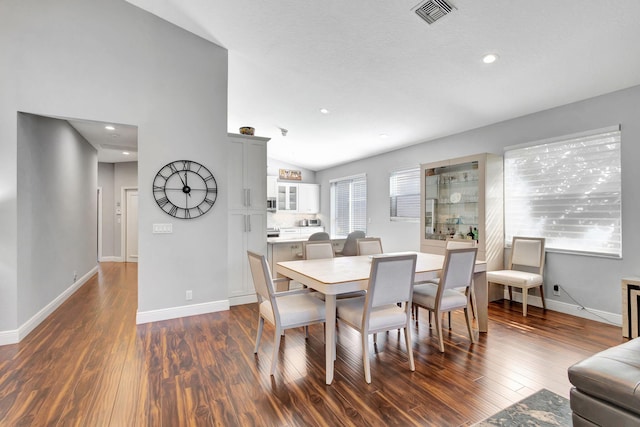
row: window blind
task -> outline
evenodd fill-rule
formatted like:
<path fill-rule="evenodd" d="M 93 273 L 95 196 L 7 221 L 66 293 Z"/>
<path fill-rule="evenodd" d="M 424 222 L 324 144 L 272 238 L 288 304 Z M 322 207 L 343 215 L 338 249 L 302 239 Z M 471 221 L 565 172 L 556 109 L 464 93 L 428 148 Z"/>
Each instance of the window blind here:
<path fill-rule="evenodd" d="M 404 170 L 392 172 L 390 176 L 390 216 L 391 220 L 418 220 L 420 209 L 420 168 L 414 168 L 412 169 Z"/>
<path fill-rule="evenodd" d="M 367 196 L 366 175 L 355 176 L 331 181 L 332 225 L 332 235 L 336 237 L 345 237 L 351 232 L 357 230 L 361 230 L 366 232 L 367 214 L 366 215 Z"/>
<path fill-rule="evenodd" d="M 564 252 L 573 252 L 616 257 L 622 257 L 621 210 L 621 132 L 615 127 L 521 147 L 507 148 L 504 156 L 505 176 L 505 243 L 510 244 L 513 236 L 546 237 L 546 249 Z"/>

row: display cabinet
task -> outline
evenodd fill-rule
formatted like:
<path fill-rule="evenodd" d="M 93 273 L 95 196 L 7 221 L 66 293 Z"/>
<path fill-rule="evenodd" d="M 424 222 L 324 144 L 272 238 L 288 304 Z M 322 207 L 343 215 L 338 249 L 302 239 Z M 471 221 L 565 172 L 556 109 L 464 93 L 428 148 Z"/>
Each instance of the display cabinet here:
<path fill-rule="evenodd" d="M 502 269 L 503 263 L 503 166 L 502 157 L 490 154 L 477 155 L 421 165 L 421 252 L 444 254 L 447 240 L 456 239 L 468 239 L 477 241 L 478 249 L 478 259 L 486 260 L 488 270 Z"/>

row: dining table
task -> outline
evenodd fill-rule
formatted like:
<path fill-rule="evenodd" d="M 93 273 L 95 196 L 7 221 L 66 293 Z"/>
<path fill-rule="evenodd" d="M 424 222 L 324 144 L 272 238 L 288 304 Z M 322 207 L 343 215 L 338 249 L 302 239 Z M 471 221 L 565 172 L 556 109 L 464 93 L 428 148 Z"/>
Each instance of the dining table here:
<path fill-rule="evenodd" d="M 324 294 L 326 315 L 325 340 L 326 380 L 327 386 L 332 383 L 334 375 L 334 362 L 336 355 L 335 333 L 336 315 L 336 295 L 367 289 L 373 256 L 348 256 L 308 260 L 283 261 L 276 263 L 276 272 L 280 275 L 291 279 L 307 287 Z M 473 285 L 477 304 L 476 311 L 476 317 L 479 331 L 487 333 L 488 323 L 488 292 L 486 276 L 486 261 L 476 260 Z M 374 256 L 389 256 L 413 253 L 417 255 L 415 278 L 415 284 L 437 277 L 443 266 L 445 256 L 419 252 L 398 252 L 396 253 L 387 253 Z"/>

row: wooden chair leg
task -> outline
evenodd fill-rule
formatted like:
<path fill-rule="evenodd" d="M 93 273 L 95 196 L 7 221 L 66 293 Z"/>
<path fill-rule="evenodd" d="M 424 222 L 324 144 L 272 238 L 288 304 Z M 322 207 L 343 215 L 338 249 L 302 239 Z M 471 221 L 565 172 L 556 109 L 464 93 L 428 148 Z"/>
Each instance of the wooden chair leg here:
<path fill-rule="evenodd" d="M 509 298 L 509 299 L 511 302 L 513 298 L 512 297 L 512 287 L 510 286 L 508 286 Z"/>
<path fill-rule="evenodd" d="M 412 347 L 411 336 L 411 332 L 408 326 L 408 324 L 404 329 L 405 341 L 409 359 L 410 369 L 411 371 L 415 371 L 415 366 Z"/>
<path fill-rule="evenodd" d="M 522 295 L 523 313 L 523 317 L 526 317 L 527 315 L 527 305 L 528 289 L 524 288 L 522 288 Z"/>
<path fill-rule="evenodd" d="M 370 363 L 369 359 L 368 348 L 368 334 L 363 331 L 361 334 L 362 338 L 363 363 L 364 367 L 365 375 L 365 380 L 369 385 L 371 382 Z"/>
<path fill-rule="evenodd" d="M 281 332 L 277 326 L 276 328 L 274 340 L 274 346 L 271 367 L 270 374 L 273 376 L 275 372 L 275 368 L 281 339 Z"/>
<path fill-rule="evenodd" d="M 452 329 L 451 316 L 451 311 L 449 311 L 448 314 L 448 327 L 450 331 Z"/>
<path fill-rule="evenodd" d="M 543 309 L 544 310 L 546 310 L 546 305 L 544 295 L 544 289 L 543 285 L 540 285 L 540 293 L 542 301 Z"/>
<path fill-rule="evenodd" d="M 438 335 L 440 352 L 444 353 L 443 335 L 442 330 L 442 322 L 441 318 L 440 313 L 434 313 L 435 325 L 437 332 Z"/>
<path fill-rule="evenodd" d="M 257 354 L 259 345 L 261 338 L 263 330 L 264 322 L 264 318 L 261 316 L 259 316 L 259 320 L 257 332 L 256 342 L 254 350 L 254 354 Z"/>
<path fill-rule="evenodd" d="M 477 303 L 474 290 L 473 289 L 473 285 L 470 289 L 470 294 L 471 308 L 474 320 L 476 317 L 476 309 Z"/>
<path fill-rule="evenodd" d="M 473 333 L 472 324 L 472 322 L 468 308 L 464 308 L 464 310 L 469 336 L 472 343 L 475 343 L 475 337 Z"/>

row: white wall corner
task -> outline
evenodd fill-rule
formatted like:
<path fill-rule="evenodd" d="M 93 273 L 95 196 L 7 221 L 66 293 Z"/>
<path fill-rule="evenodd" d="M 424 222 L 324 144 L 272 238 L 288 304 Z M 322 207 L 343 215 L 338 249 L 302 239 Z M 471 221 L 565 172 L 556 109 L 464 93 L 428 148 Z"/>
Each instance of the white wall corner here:
<path fill-rule="evenodd" d="M 12 344 L 15 344 L 19 342 L 19 330 L 15 329 L 17 330 L 0 331 L 0 346 Z"/>
<path fill-rule="evenodd" d="M 229 300 L 221 300 L 204 303 L 168 308 L 155 310 L 151 310 L 142 312 L 138 311 L 136 318 L 136 324 L 141 324 L 172 319 L 197 315 L 210 313 L 229 310 Z"/>

